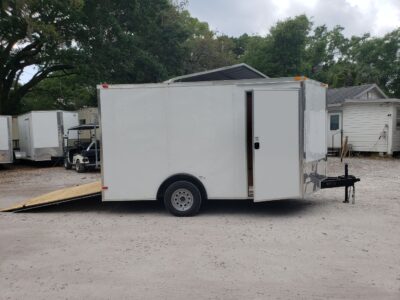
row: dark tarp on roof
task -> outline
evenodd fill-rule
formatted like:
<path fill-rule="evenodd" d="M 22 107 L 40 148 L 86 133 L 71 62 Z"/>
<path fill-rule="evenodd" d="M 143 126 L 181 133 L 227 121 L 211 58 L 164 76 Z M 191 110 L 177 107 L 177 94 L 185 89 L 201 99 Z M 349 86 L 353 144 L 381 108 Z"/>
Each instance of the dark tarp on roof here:
<path fill-rule="evenodd" d="M 342 104 L 347 99 L 354 99 L 355 97 L 368 90 L 375 86 L 374 84 L 367 84 L 363 85 L 347 87 L 330 89 L 328 89 L 327 94 L 327 101 L 328 105 L 337 104 Z"/>
<path fill-rule="evenodd" d="M 170 79 L 166 82 L 192 82 L 207 81 L 230 80 L 252 79 L 265 78 L 269 77 L 253 68 L 243 63 L 222 68 L 211 70 L 203 72 L 191 74 Z"/>

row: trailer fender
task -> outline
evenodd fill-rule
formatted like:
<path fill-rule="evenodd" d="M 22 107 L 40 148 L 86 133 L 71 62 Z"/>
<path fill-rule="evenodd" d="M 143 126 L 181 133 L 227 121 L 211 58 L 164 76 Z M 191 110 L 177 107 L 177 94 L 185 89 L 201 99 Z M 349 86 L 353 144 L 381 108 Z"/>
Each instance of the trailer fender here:
<path fill-rule="evenodd" d="M 193 183 L 198 188 L 199 188 L 203 201 L 205 201 L 208 199 L 207 192 L 202 182 L 196 177 L 190 174 L 183 173 L 179 173 L 171 176 L 164 180 L 159 187 L 157 193 L 157 200 L 162 200 L 164 194 L 166 190 L 173 182 L 180 181 L 184 180 Z"/>

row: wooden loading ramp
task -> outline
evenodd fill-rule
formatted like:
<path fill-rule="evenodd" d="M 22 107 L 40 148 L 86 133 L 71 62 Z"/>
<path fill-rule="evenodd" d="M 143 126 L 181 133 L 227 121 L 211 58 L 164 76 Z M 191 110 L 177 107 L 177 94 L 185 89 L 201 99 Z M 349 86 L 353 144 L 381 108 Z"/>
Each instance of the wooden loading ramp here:
<path fill-rule="evenodd" d="M 92 183 L 61 189 L 36 197 L 30 199 L 24 202 L 14 206 L 0 210 L 3 212 L 16 212 L 30 210 L 35 208 L 53 205 L 62 203 L 67 202 L 90 198 L 101 195 L 101 182 L 94 182 Z"/>

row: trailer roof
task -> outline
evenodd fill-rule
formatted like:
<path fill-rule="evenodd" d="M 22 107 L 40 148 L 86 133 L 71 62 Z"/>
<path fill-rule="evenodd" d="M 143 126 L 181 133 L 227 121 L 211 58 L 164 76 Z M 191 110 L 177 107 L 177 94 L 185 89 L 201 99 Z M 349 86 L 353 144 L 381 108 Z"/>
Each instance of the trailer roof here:
<path fill-rule="evenodd" d="M 328 86 L 323 83 L 310 79 L 304 76 L 298 76 L 294 77 L 267 78 L 248 79 L 236 80 L 225 80 L 209 81 L 187 82 L 169 82 L 155 83 L 133 84 L 103 84 L 97 85 L 97 89 L 122 89 L 149 88 L 157 88 L 164 87 L 166 88 L 172 86 L 177 87 L 200 86 L 207 86 L 230 85 L 254 85 L 271 84 L 278 83 L 276 84 L 287 83 L 293 83 L 305 81 L 310 82 L 321 85 Z"/>
<path fill-rule="evenodd" d="M 208 81 L 231 80 L 251 79 L 264 78 L 270 78 L 259 71 L 244 63 L 224 67 L 186 75 L 173 78 L 166 81 L 167 83 L 178 82 L 189 82 Z"/>
<path fill-rule="evenodd" d="M 58 110 L 34 110 L 20 114 L 19 114 L 16 116 L 21 116 L 30 114 L 35 113 L 43 113 L 58 112 L 75 113 L 77 113 L 77 111 Z"/>

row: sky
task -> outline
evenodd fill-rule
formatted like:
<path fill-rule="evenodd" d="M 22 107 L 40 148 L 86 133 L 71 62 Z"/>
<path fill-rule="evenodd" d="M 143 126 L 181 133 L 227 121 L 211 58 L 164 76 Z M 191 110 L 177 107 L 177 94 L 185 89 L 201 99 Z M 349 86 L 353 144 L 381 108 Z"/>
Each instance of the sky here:
<path fill-rule="evenodd" d="M 278 21 L 304 13 L 311 18 L 315 25 L 327 24 L 328 28 L 332 28 L 336 25 L 340 25 L 346 28 L 344 32 L 346 36 L 357 35 L 361 35 L 368 32 L 375 36 L 381 36 L 400 26 L 400 0 L 189 0 L 188 9 L 192 15 L 202 21 L 208 22 L 212 30 L 232 36 L 239 36 L 244 33 L 264 35 L 268 33 L 268 29 Z"/>

